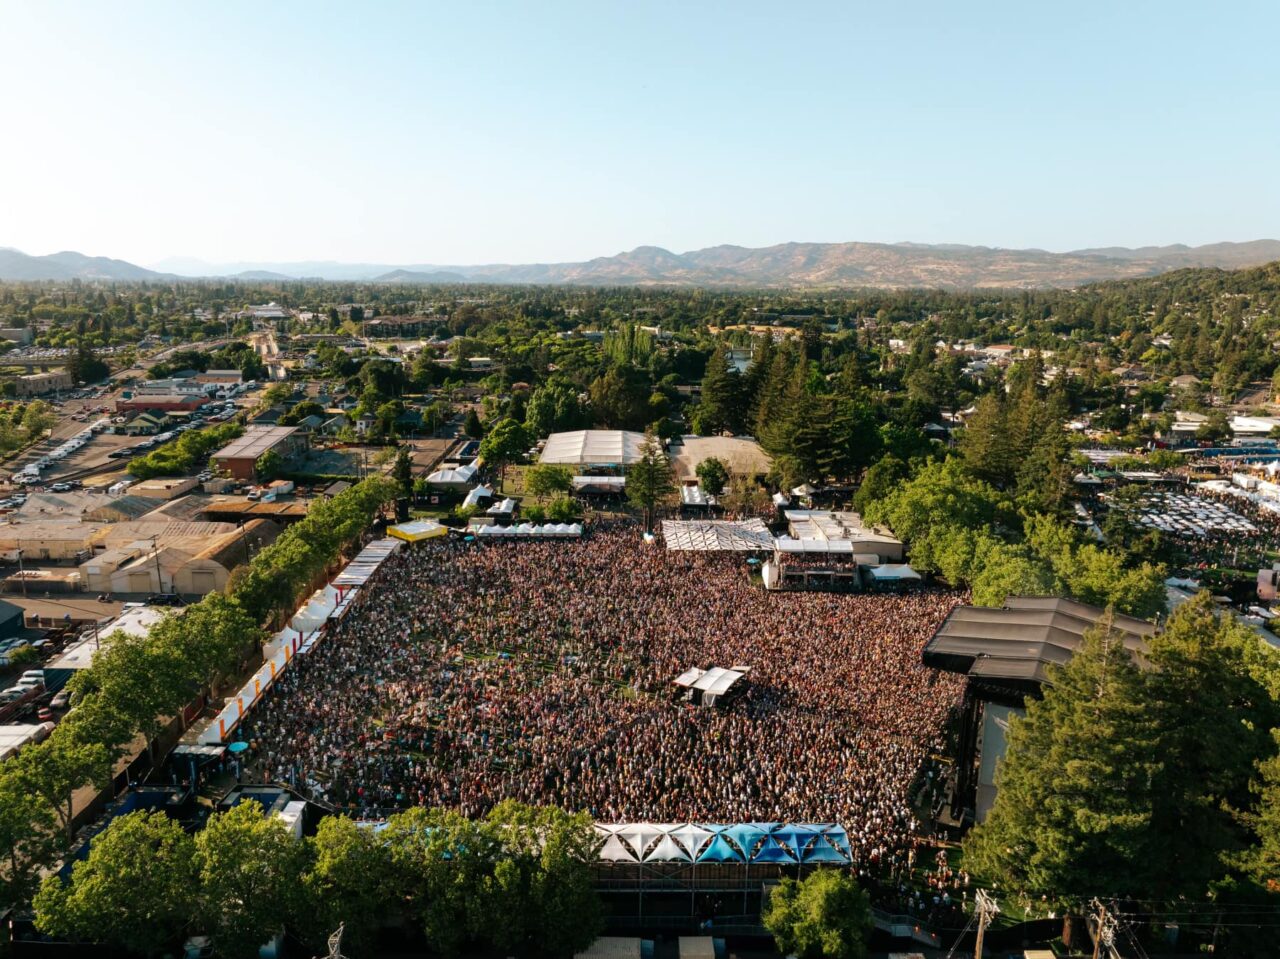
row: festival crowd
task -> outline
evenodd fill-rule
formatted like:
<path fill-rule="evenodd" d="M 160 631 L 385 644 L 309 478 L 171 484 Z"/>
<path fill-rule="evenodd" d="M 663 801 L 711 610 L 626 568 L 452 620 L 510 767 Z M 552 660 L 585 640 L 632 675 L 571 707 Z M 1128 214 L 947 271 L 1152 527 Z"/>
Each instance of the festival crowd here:
<path fill-rule="evenodd" d="M 926 669 L 919 661 L 922 645 L 962 596 L 930 590 L 901 595 L 769 593 L 751 580 L 741 554 L 674 552 L 644 541 L 635 525 L 597 528 L 584 540 L 471 543 L 449 538 L 407 546 L 391 556 L 342 621 L 275 684 L 248 724 L 263 779 L 284 782 L 356 816 L 376 816 L 413 805 L 448 806 L 476 816 L 505 798 L 588 811 L 601 822 L 837 822 L 846 827 L 860 861 L 894 861 L 919 824 L 914 821 L 911 790 L 929 753 L 939 748 L 945 718 L 961 698 L 963 678 Z M 671 682 L 691 666 L 750 666 L 743 691 L 710 707 L 692 705 Z"/>

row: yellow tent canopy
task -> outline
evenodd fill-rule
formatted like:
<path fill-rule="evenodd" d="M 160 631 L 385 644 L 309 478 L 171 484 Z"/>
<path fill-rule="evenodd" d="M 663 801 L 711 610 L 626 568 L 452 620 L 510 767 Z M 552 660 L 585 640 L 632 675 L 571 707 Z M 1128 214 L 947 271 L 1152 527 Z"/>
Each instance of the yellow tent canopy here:
<path fill-rule="evenodd" d="M 389 527 L 387 531 L 389 536 L 408 542 L 417 542 L 423 540 L 446 535 L 448 528 L 432 520 L 417 520 Z"/>

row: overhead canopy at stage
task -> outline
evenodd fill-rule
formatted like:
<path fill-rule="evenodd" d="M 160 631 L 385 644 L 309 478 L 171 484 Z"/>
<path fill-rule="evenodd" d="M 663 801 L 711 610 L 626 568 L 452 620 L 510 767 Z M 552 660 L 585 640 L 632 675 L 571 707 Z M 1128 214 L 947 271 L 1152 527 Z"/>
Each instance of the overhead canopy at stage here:
<path fill-rule="evenodd" d="M 625 824 L 598 824 L 594 827 L 601 839 L 599 858 L 607 862 L 640 863 L 664 862 L 765 864 L 772 863 L 851 863 L 849 837 L 844 828 L 834 824 L 743 823 L 734 825 L 629 823 Z"/>
<path fill-rule="evenodd" d="M 751 552 L 772 550 L 775 541 L 762 520 L 754 518 L 740 521 L 694 520 L 688 521 L 664 520 L 662 524 L 662 536 L 667 549 L 679 551 L 746 551 Z"/>
<path fill-rule="evenodd" d="M 1087 632 L 1104 621 L 1105 610 L 1068 599 L 1045 597 L 1011 597 L 999 608 L 960 606 L 951 612 L 925 646 L 921 659 L 928 666 L 973 677 L 1039 685 L 1046 681 L 1049 664 L 1065 664 L 1080 647 Z M 1128 616 L 1114 615 L 1110 623 L 1131 653 L 1140 659 L 1145 647 L 1145 639 L 1156 632 L 1154 624 Z"/>

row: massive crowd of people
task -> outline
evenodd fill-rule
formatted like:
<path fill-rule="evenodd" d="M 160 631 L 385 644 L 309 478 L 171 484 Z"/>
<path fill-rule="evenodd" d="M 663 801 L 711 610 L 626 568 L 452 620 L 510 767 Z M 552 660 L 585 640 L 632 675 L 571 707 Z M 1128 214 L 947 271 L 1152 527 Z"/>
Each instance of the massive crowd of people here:
<path fill-rule="evenodd" d="M 357 815 L 372 816 L 415 805 L 443 805 L 476 815 L 505 798 L 587 810 L 599 821 L 719 822 L 760 821 L 837 822 L 847 827 L 860 861 L 894 858 L 915 828 L 910 790 L 961 694 L 962 679 L 922 667 L 920 648 L 961 596 L 929 590 L 903 595 L 768 593 L 751 580 L 741 554 L 669 552 L 628 525 L 597 529 L 581 541 L 469 543 L 453 539 L 414 544 L 393 555 L 344 619 L 276 684 L 249 724 L 261 774 Z M 742 694 L 710 707 L 686 702 L 671 681 L 691 666 L 750 666 Z"/>

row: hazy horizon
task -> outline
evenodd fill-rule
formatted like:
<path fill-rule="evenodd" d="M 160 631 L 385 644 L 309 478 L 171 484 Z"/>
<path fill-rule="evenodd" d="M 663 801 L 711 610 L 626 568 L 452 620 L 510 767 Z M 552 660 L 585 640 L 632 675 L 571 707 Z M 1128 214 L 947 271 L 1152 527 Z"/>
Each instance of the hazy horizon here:
<path fill-rule="evenodd" d="M 1280 126 L 1272 120 L 1280 81 L 1268 64 L 1280 8 L 1250 1 L 1207 12 L 1195 4 L 1078 4 L 1069 16 L 1006 2 L 972 9 L 931 2 L 908 11 L 867 4 L 820 4 L 787 13 L 765 3 L 723 8 L 654 3 L 638 9 L 567 3 L 533 9 L 511 3 L 464 9 L 389 3 L 358 11 L 235 2 L 205 9 L 129 2 L 101 7 L 54 2 L 3 8 L 15 44 L 0 69 L 11 97 L 10 128 L 26 133 L 0 160 L 0 243 L 37 256 L 67 249 L 151 266 L 176 257 L 217 264 L 315 262 L 455 265 L 576 262 L 652 244 L 678 253 L 724 244 L 761 248 L 787 242 L 945 243 L 1060 252 L 1096 247 L 1241 242 L 1280 235 Z"/>

